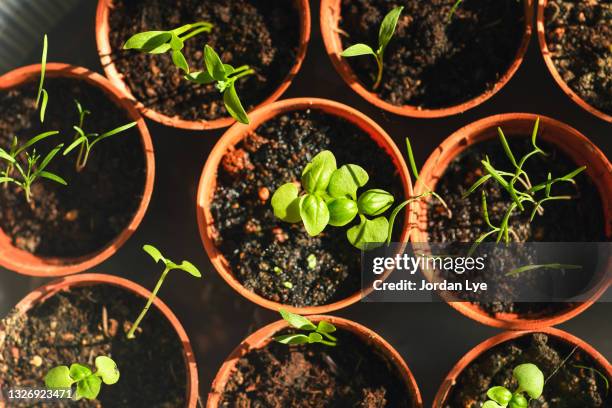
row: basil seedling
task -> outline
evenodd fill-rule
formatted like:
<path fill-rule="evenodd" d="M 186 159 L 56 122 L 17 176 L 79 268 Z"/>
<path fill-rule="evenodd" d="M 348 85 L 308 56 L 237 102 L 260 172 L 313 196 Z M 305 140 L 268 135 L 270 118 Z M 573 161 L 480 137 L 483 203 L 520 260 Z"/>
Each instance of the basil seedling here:
<path fill-rule="evenodd" d="M 158 249 L 151 245 L 144 245 L 143 250 L 152 257 L 157 264 L 161 260 L 165 267 L 156 285 L 148 299 L 144 308 L 126 335 L 128 339 L 134 339 L 136 330 L 152 304 L 158 293 L 168 273 L 173 270 L 181 270 L 197 278 L 201 278 L 201 273 L 193 264 L 185 260 L 178 264 L 164 257 Z"/>
<path fill-rule="evenodd" d="M 78 401 L 83 398 L 93 400 L 97 398 L 101 389 L 102 382 L 108 385 L 112 385 L 118 382 L 120 374 L 116 364 L 111 358 L 104 356 L 98 356 L 95 360 L 95 373 L 87 366 L 75 363 L 70 366 L 59 366 L 52 369 L 47 373 L 44 379 L 45 385 L 48 389 L 71 389 L 74 384 L 76 384 L 76 391 L 73 398 Z"/>
<path fill-rule="evenodd" d="M 306 332 L 307 334 L 302 333 L 282 335 L 273 338 L 280 343 L 290 345 L 295 345 L 319 343 L 329 346 L 337 346 L 337 338 L 330 333 L 336 332 L 336 327 L 332 324 L 326 321 L 322 320 L 316 325 L 305 317 L 281 309 L 279 312 L 284 320 L 293 328 Z"/>
<path fill-rule="evenodd" d="M 496 242 L 503 240 L 508 243 L 512 234 L 518 242 L 518 235 L 510 226 L 510 218 L 515 211 L 525 212 L 527 203 L 533 207 L 529 219 L 531 223 L 537 214 L 544 215 L 544 202 L 560 200 L 570 200 L 574 197 L 567 195 L 552 195 L 551 189 L 555 184 L 562 183 L 576 184 L 575 177 L 586 169 L 586 166 L 581 166 L 565 175 L 554 179 L 549 171 L 547 180 L 534 185 L 524 168 L 525 163 L 531 158 L 539 155 L 548 156 L 545 152 L 537 146 L 537 137 L 539 126 L 539 117 L 535 123 L 531 137 L 532 150 L 518 160 L 512 151 L 502 129 L 498 128 L 499 139 L 506 155 L 515 169 L 508 171 L 504 171 L 495 168 L 488 157 L 481 161 L 486 174 L 481 177 L 469 188 L 464 197 L 468 196 L 489 181 L 496 182 L 503 190 L 507 191 L 512 200 L 499 225 L 494 225 L 489 218 L 485 190 L 482 191 L 482 212 L 484 220 L 489 230 L 478 237 L 470 250 L 471 254 L 480 243 L 493 234 L 497 234 Z"/>
<path fill-rule="evenodd" d="M 519 365 L 513 369 L 513 376 L 516 380 L 518 384 L 518 388 L 513 392 L 502 386 L 494 386 L 487 391 L 487 397 L 490 399 L 482 405 L 482 408 L 527 408 L 529 403 L 524 394 L 533 399 L 539 398 L 543 391 L 545 380 L 542 371 L 534 364 L 528 363 Z"/>
<path fill-rule="evenodd" d="M 357 190 L 367 184 L 369 176 L 363 168 L 354 164 L 347 164 L 338 168 L 334 154 L 329 151 L 322 151 L 313 158 L 302 171 L 301 182 L 304 191 L 301 195 L 297 186 L 293 183 L 287 183 L 278 188 L 272 197 L 271 204 L 277 217 L 282 220 L 292 223 L 302 221 L 307 233 L 312 236 L 318 235 L 329 225 L 341 227 L 348 224 L 359 215 L 359 224 L 347 229 L 347 238 L 351 244 L 360 249 L 373 248 L 381 245 L 387 238 L 389 222 L 382 214 L 392 205 L 394 199 L 390 193 L 380 189 L 370 189 L 357 197 Z M 367 217 L 377 217 L 372 220 Z"/>
<path fill-rule="evenodd" d="M 171 51 L 173 63 L 180 69 L 182 69 L 185 73 L 189 73 L 189 66 L 182 51 L 184 47 L 184 42 L 188 39 L 203 32 L 210 32 L 213 27 L 212 23 L 204 22 L 187 24 L 172 30 L 166 31 L 150 31 L 138 33 L 134 35 L 124 44 L 123 49 L 132 49 L 152 54 L 162 54 Z"/>
<path fill-rule="evenodd" d="M 256 72 L 247 65 L 243 65 L 237 68 L 222 62 L 219 56 L 212 47 L 206 45 L 204 49 L 204 54 L 205 70 L 187 74 L 186 79 L 195 83 L 203 85 L 213 83 L 215 83 L 215 87 L 223 94 L 224 105 L 232 117 L 242 123 L 248 124 L 249 120 L 236 91 L 235 84 L 237 80 L 246 76 L 254 74 Z"/>
<path fill-rule="evenodd" d="M 378 43 L 378 47 L 375 52 L 369 45 L 361 43 L 351 45 L 340 54 L 343 57 L 352 57 L 366 55 L 372 55 L 376 61 L 378 70 L 374 84 L 372 89 L 376 90 L 380 84 L 382 78 L 383 68 L 383 60 L 384 52 L 389 42 L 394 34 L 399 17 L 404 7 L 396 7 L 389 12 L 384 18 L 379 30 Z"/>
<path fill-rule="evenodd" d="M 107 138 L 125 131 L 135 126 L 138 122 L 132 122 L 121 126 L 101 134 L 95 133 L 86 133 L 83 129 L 84 117 L 92 112 L 84 109 L 78 101 L 75 101 L 79 115 L 79 124 L 72 127 L 76 132 L 73 142 L 67 147 L 63 153 L 64 156 L 79 146 L 79 150 L 76 161 L 76 170 L 79 172 L 85 168 L 92 148 L 99 142 Z"/>
<path fill-rule="evenodd" d="M 39 134 L 20 146 L 18 138 L 14 135 L 9 152 L 0 147 L 0 160 L 5 161 L 6 166 L 0 178 L 0 182 L 6 185 L 10 182 L 16 184 L 24 190 L 26 201 L 31 204 L 31 187 L 34 182 L 40 178 L 44 178 L 67 186 L 67 182 L 61 177 L 51 172 L 45 170 L 47 167 L 64 145 L 60 144 L 50 151 L 44 158 L 36 152 L 34 145 L 44 139 L 58 134 L 58 131 L 50 131 Z M 25 165 L 19 162 L 18 156 L 23 153 L 27 162 Z M 32 146 L 32 152 L 27 151 Z M 16 168 L 17 174 L 13 173 Z"/>

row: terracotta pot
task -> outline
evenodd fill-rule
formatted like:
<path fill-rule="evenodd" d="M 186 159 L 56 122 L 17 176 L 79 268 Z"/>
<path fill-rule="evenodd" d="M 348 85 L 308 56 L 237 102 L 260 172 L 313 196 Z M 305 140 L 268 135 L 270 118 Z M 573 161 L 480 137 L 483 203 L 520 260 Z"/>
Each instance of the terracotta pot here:
<path fill-rule="evenodd" d="M 423 407 L 422 399 L 415 379 L 407 365 L 398 352 L 378 334 L 364 326 L 350 320 L 332 316 L 316 315 L 308 318 L 316 324 L 323 319 L 333 324 L 340 330 L 348 331 L 356 335 L 365 342 L 372 346 L 393 363 L 398 370 L 406 386 L 410 391 L 418 407 Z M 287 323 L 283 320 L 279 320 L 258 330 L 246 338 L 227 358 L 219 370 L 214 380 L 208 397 L 207 408 L 217 408 L 227 383 L 231 377 L 238 360 L 251 350 L 264 348 L 269 344 L 276 333 L 288 327 Z"/>
<path fill-rule="evenodd" d="M 214 147 L 207 160 L 200 179 L 197 197 L 197 216 L 200 235 L 207 253 L 214 267 L 230 286 L 243 296 L 263 307 L 277 311 L 282 308 L 294 313 L 303 314 L 323 314 L 346 307 L 360 300 L 362 296 L 361 292 L 356 293 L 347 298 L 330 304 L 311 307 L 293 307 L 269 300 L 245 288 L 232 273 L 230 264 L 214 244 L 213 237 L 215 233 L 214 222 L 210 209 L 211 202 L 214 197 L 216 186 L 217 169 L 224 155 L 258 127 L 262 123 L 286 112 L 310 109 L 317 109 L 332 115 L 340 117 L 356 126 L 368 134 L 388 154 L 401 175 L 405 196 L 412 196 L 412 188 L 407 167 L 402 155 L 392 140 L 382 128 L 369 118 L 360 112 L 345 105 L 330 100 L 311 98 L 297 98 L 280 101 L 266 106 L 253 112 L 250 116 L 251 121 L 250 125 L 236 124 L 229 128 Z M 407 215 L 402 232 L 401 242 L 407 241 L 410 219 Z"/>
<path fill-rule="evenodd" d="M 328 54 L 336 70 L 353 90 L 370 103 L 382 109 L 399 115 L 418 118 L 440 118 L 462 113 L 479 105 L 495 95 L 513 76 L 521 64 L 529 44 L 532 31 L 533 9 L 533 0 L 524 0 L 525 22 L 523 37 L 521 43 L 514 60 L 508 69 L 499 78 L 493 88 L 469 100 L 450 107 L 433 109 L 424 109 L 417 106 L 405 105 L 401 106 L 392 104 L 382 99 L 368 87 L 362 84 L 350 66 L 346 58 L 340 57 L 343 47 L 338 28 L 341 17 L 341 0 L 321 0 L 320 24 L 323 40 Z"/>
<path fill-rule="evenodd" d="M 448 374 L 439 388 L 434 400 L 432 408 L 443 408 L 453 386 L 457 383 L 457 379 L 466 368 L 478 357 L 497 345 L 534 333 L 544 333 L 549 336 L 573 346 L 577 346 L 583 351 L 596 361 L 598 365 L 602 367 L 609 378 L 612 378 L 612 369 L 609 362 L 602 355 L 586 342 L 564 331 L 553 328 L 539 328 L 541 329 L 527 331 L 505 332 L 497 335 L 477 345 L 461 358 Z"/>
<path fill-rule="evenodd" d="M 443 141 L 427 160 L 420 174 L 423 183 L 417 183 L 415 187 L 415 195 L 422 193 L 424 184 L 435 190 L 436 185 L 453 159 L 476 143 L 497 138 L 497 126 L 501 127 L 510 138 L 512 134 L 531 134 L 537 115 L 524 113 L 509 113 L 484 118 L 460 129 Z M 540 124 L 538 138 L 554 145 L 576 162 L 587 165 L 586 173 L 593 181 L 599 192 L 606 222 L 605 231 L 607 237 L 612 237 L 612 166 L 604 154 L 588 139 L 575 129 L 559 121 L 540 115 Z M 448 302 L 452 307 L 468 317 L 484 324 L 505 329 L 522 330 L 530 330 L 559 324 L 581 313 L 596 301 L 610 285 L 610 280 L 601 278 L 601 282 L 588 301 L 574 305 L 562 311 L 549 315 L 531 319 L 512 313 L 500 313 L 492 317 L 478 306 L 468 302 Z M 415 243 L 428 243 L 427 220 L 427 204 L 421 201 L 413 204 L 412 212 L 418 213 L 418 227 L 412 231 L 411 241 Z M 612 268 L 612 258 L 608 258 L 607 269 Z"/>
<path fill-rule="evenodd" d="M 555 81 L 558 85 L 569 98 L 583 109 L 596 116 L 608 122 L 612 122 L 612 116 L 601 111 L 589 104 L 568 86 L 559 73 L 552 59 L 550 50 L 548 48 L 546 41 L 546 29 L 544 13 L 548 0 L 539 0 L 537 8 L 537 34 L 541 52 L 547 67 Z"/>
<path fill-rule="evenodd" d="M 113 240 L 95 253 L 88 254 L 75 258 L 40 257 L 13 246 L 10 237 L 0 230 L 0 266 L 25 275 L 48 277 L 60 276 L 72 274 L 89 269 L 99 264 L 111 256 L 123 245 L 139 226 L 145 214 L 152 195 L 155 171 L 153 145 L 148 129 L 142 117 L 139 113 L 106 78 L 85 68 L 57 63 L 48 63 L 46 67 L 46 77 L 54 78 L 59 77 L 83 80 L 100 89 L 107 95 L 109 99 L 126 112 L 130 119 L 137 122 L 137 128 L 139 132 L 146 164 L 146 178 L 140 204 L 129 225 Z M 30 81 L 38 81 L 40 76 L 40 65 L 31 65 L 11 71 L 0 77 L 0 90 L 6 90 Z"/>
<path fill-rule="evenodd" d="M 228 127 L 236 121 L 231 116 L 211 120 L 183 120 L 176 116 L 171 117 L 148 108 L 134 97 L 129 88 L 123 79 L 123 75 L 117 70 L 112 58 L 112 50 L 109 39 L 109 14 L 113 7 L 112 0 L 98 0 L 96 16 L 96 39 L 99 56 L 106 75 L 113 84 L 121 91 L 124 96 L 135 103 L 137 108 L 145 117 L 170 127 L 192 130 L 204 130 Z M 299 70 L 304 59 L 310 38 L 311 24 L 311 14 L 308 0 L 293 0 L 299 12 L 299 28 L 300 32 L 299 47 L 294 64 L 289 72 L 274 92 L 266 99 L 257 105 L 253 110 L 277 100 L 287 89 Z"/>
<path fill-rule="evenodd" d="M 128 291 L 143 298 L 143 304 L 152 292 L 129 280 L 112 275 L 100 274 L 81 274 L 57 279 L 31 292 L 16 305 L 15 310 L 22 315 L 26 315 L 30 309 L 52 297 L 58 293 L 75 287 L 92 286 L 100 284 L 112 285 Z M 186 370 L 186 407 L 196 407 L 199 393 L 198 374 L 195 357 L 188 337 L 183 327 L 175 315 L 165 303 L 156 297 L 153 304 L 171 324 L 182 343 Z"/>

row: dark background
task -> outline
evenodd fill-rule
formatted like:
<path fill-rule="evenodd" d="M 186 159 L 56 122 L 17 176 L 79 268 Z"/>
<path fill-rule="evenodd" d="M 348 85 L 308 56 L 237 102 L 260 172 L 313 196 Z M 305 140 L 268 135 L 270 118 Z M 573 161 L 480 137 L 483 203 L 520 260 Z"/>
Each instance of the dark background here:
<path fill-rule="evenodd" d="M 199 266 L 205 276 L 199 282 L 185 274 L 175 273 L 165 283 L 160 296 L 176 313 L 189 335 L 197 356 L 201 395 L 204 401 L 212 380 L 224 359 L 243 338 L 256 329 L 279 318 L 276 314 L 252 304 L 235 293 L 218 275 L 210 263 L 202 246 L 197 226 L 195 196 L 201 171 L 209 153 L 223 131 L 184 131 L 165 127 L 147 120 L 155 148 L 156 178 L 152 200 L 142 224 L 132 237 L 112 258 L 95 268 L 95 272 L 120 275 L 152 289 L 161 271 L 140 248 L 144 243 L 154 243 L 173 259 L 187 259 Z M 304 65 L 283 98 L 307 96 L 329 98 L 359 109 L 378 123 L 403 147 L 403 137 L 410 135 L 418 163 L 422 164 L 438 143 L 460 127 L 492 114 L 508 112 L 533 112 L 562 120 L 585 134 L 609 156 L 612 149 L 611 125 L 585 112 L 567 98 L 553 80 L 545 66 L 534 34 L 524 62 L 510 83 L 486 103 L 464 114 L 442 119 L 420 120 L 388 114 L 369 104 L 350 89 L 335 71 L 325 51 L 320 34 L 318 1 L 311 1 L 312 35 Z M 443 303 L 360 303 L 335 313 L 363 324 L 380 334 L 400 352 L 415 376 L 426 406 L 430 406 L 434 395 L 443 378 L 459 358 L 475 345 L 500 331 L 469 320 Z M 82 0 L 61 18 L 29 28 L 42 34 L 45 24 L 49 24 L 49 61 L 81 65 L 103 74 L 96 49 L 94 28 L 96 0 Z M 612 354 L 612 339 L 610 327 L 612 303 L 600 303 L 559 327 L 587 341 L 609 359 Z M 29 291 L 49 280 L 40 278 L 29 278 L 0 268 L 0 316 L 4 316 Z M 29 56 L 19 61 L 21 65 L 39 62 L 40 43 L 33 42 Z M 0 19 L 0 32 L 10 28 L 11 22 Z"/>

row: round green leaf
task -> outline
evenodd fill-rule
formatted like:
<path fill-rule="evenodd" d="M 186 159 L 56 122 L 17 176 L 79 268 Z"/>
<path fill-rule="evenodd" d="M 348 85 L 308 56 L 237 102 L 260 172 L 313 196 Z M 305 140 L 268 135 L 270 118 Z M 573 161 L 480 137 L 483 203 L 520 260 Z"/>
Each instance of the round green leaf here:
<path fill-rule="evenodd" d="M 280 219 L 287 222 L 294 223 L 301 220 L 299 209 L 298 188 L 292 183 L 286 183 L 276 190 L 272 197 L 271 202 L 275 216 Z"/>
<path fill-rule="evenodd" d="M 329 184 L 332 175 L 336 168 L 336 159 L 332 152 L 326 150 L 318 153 L 304 169 L 302 173 L 302 186 L 308 193 L 325 192 Z"/>
<path fill-rule="evenodd" d="M 184 271 L 195 277 L 201 278 L 200 277 L 202 276 L 200 270 L 191 263 L 189 261 L 183 260 L 181 264 L 177 265 L 177 269 L 183 270 Z"/>
<path fill-rule="evenodd" d="M 318 333 L 314 332 L 310 332 L 308 336 L 308 342 L 311 343 L 320 343 L 323 339 L 322 335 Z"/>
<path fill-rule="evenodd" d="M 536 365 L 529 363 L 518 365 L 513 371 L 513 377 L 517 380 L 519 385 L 518 392 L 526 392 L 531 398 L 535 399 L 539 398 L 543 391 L 544 383 L 545 382 L 543 373 Z"/>
<path fill-rule="evenodd" d="M 360 213 L 372 216 L 380 215 L 390 208 L 394 201 L 394 197 L 389 193 L 380 189 L 371 189 L 363 193 L 358 200 L 358 206 Z"/>
<path fill-rule="evenodd" d="M 92 400 L 96 398 L 100 392 L 102 380 L 98 377 L 94 375 L 90 375 L 77 383 L 77 389 L 75 395 L 75 399 L 78 400 L 84 398 Z"/>
<path fill-rule="evenodd" d="M 492 401 L 488 400 L 490 401 L 486 401 L 482 406 L 482 408 L 504 408 L 503 406 L 496 403 L 497 402 Z"/>
<path fill-rule="evenodd" d="M 502 405 L 508 404 L 512 398 L 512 394 L 509 390 L 502 386 L 494 386 L 487 391 L 487 396 L 492 400 Z"/>
<path fill-rule="evenodd" d="M 330 225 L 339 227 L 347 224 L 351 222 L 358 213 L 358 207 L 356 202 L 351 199 L 347 198 L 335 198 L 328 202 L 327 204 L 330 216 L 329 223 Z"/>
<path fill-rule="evenodd" d="M 331 197 L 351 197 L 356 200 L 356 193 L 358 188 L 363 186 L 368 182 L 369 177 L 366 171 L 360 166 L 352 164 L 342 166 L 333 172 L 328 187 L 328 191 Z"/>
<path fill-rule="evenodd" d="M 166 261 L 164 257 L 159 250 L 152 245 L 148 244 L 143 246 L 143 250 L 152 257 L 155 262 L 159 262 L 159 260 L 161 260 L 165 263 L 167 262 Z"/>
<path fill-rule="evenodd" d="M 375 53 L 370 46 L 365 44 L 359 43 L 350 46 L 341 53 L 341 57 L 351 57 L 365 55 L 375 55 Z"/>
<path fill-rule="evenodd" d="M 116 364 L 111 358 L 104 356 L 99 356 L 95 359 L 96 373 L 102 380 L 105 384 L 110 385 L 117 383 L 120 377 L 120 373 Z"/>
<path fill-rule="evenodd" d="M 286 322 L 291 326 L 298 329 L 303 330 L 315 330 L 316 326 L 308 319 L 300 315 L 289 312 L 282 309 L 278 311 Z"/>
<path fill-rule="evenodd" d="M 283 344 L 294 345 L 305 344 L 309 342 L 309 337 L 303 334 L 290 334 L 288 335 L 281 335 L 274 338 L 274 340 L 278 342 Z"/>
<path fill-rule="evenodd" d="M 326 321 L 323 320 L 319 321 L 316 331 L 323 333 L 332 333 L 336 331 L 336 327 L 332 324 Z"/>
<path fill-rule="evenodd" d="M 509 408 L 527 408 L 529 405 L 529 401 L 521 394 L 516 394 L 514 395 L 513 395 L 512 399 L 509 404 Z"/>
<path fill-rule="evenodd" d="M 308 194 L 299 198 L 299 207 L 300 215 L 307 233 L 312 236 L 315 236 L 322 232 L 328 224 L 330 216 L 327 206 L 323 199 L 315 195 Z"/>
<path fill-rule="evenodd" d="M 50 389 L 69 389 L 74 382 L 70 375 L 70 369 L 66 366 L 59 366 L 50 370 L 44 378 L 45 386 Z"/>
<path fill-rule="evenodd" d="M 83 365 L 74 363 L 70 367 L 70 377 L 76 382 L 80 381 L 85 378 L 91 375 L 92 373 L 91 369 Z"/>
<path fill-rule="evenodd" d="M 384 217 L 379 217 L 372 220 L 369 220 L 362 215 L 360 224 L 350 228 L 347 232 L 347 238 L 352 245 L 362 250 L 373 249 L 383 245 L 386 240 L 388 232 L 388 220 Z"/>

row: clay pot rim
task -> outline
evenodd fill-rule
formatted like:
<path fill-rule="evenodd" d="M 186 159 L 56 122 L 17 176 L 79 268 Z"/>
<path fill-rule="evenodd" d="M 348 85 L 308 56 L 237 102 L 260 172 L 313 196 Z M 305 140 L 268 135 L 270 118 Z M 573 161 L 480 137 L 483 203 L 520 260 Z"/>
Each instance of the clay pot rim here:
<path fill-rule="evenodd" d="M 608 377 L 612 379 L 612 368 L 606 358 L 585 341 L 569 333 L 562 330 L 550 327 L 545 327 L 538 329 L 523 331 L 504 332 L 494 336 L 480 343 L 471 349 L 457 362 L 446 376 L 439 388 L 436 394 L 433 404 L 433 408 L 442 408 L 451 389 L 456 384 L 456 380 L 465 368 L 466 368 L 477 358 L 492 348 L 502 343 L 514 340 L 527 335 L 535 333 L 543 333 L 556 339 L 574 346 L 578 346 L 583 351 L 592 357 L 606 372 Z"/>
<path fill-rule="evenodd" d="M 605 228 L 608 235 L 612 234 L 612 195 L 606 195 L 604 191 L 612 191 L 612 166 L 606 157 L 597 146 L 577 130 L 564 123 L 546 116 L 527 113 L 508 113 L 489 116 L 471 123 L 457 130 L 444 140 L 427 159 L 420 174 L 421 180 L 431 188 L 435 188 L 438 180 L 437 174 L 443 174 L 447 166 L 439 161 L 450 161 L 459 154 L 468 149 L 472 144 L 495 137 L 491 134 L 483 134 L 488 130 L 509 123 L 524 121 L 533 124 L 538 116 L 540 119 L 540 138 L 554 144 L 571 158 L 588 153 L 590 157 L 589 163 L 600 163 L 600 166 L 592 165 L 585 171 L 593 181 L 599 192 L 606 223 Z M 562 323 L 580 314 L 594 303 L 611 286 L 612 282 L 602 281 L 597 289 L 592 294 L 590 300 L 576 304 L 569 308 L 542 318 L 527 319 L 512 313 L 500 313 L 494 317 L 483 311 L 480 307 L 469 302 L 445 302 L 468 318 L 489 326 L 510 330 L 533 330 Z M 410 210 L 418 215 L 418 226 L 411 231 L 411 242 L 416 243 L 427 242 L 425 228 L 427 217 L 427 209 L 423 202 L 415 202 Z M 542 131 L 547 125 L 562 131 L 563 138 L 575 138 L 586 147 L 583 152 L 577 152 L 553 139 Z M 415 183 L 415 195 L 421 194 L 424 190 L 422 183 Z M 605 171 L 600 171 L 597 167 L 605 167 Z M 607 262 L 612 268 L 612 259 Z"/>
<path fill-rule="evenodd" d="M 125 111 L 132 120 L 136 121 L 145 160 L 146 175 L 139 207 L 135 212 L 129 224 L 111 241 L 95 252 L 77 257 L 40 257 L 23 250 L 18 249 L 11 244 L 11 239 L 0 230 L 0 266 L 25 275 L 47 277 L 65 276 L 83 271 L 92 268 L 112 256 L 131 236 L 136 230 L 144 217 L 152 196 L 155 174 L 155 162 L 153 145 L 149 131 L 144 120 L 140 114 L 106 78 L 85 68 L 62 63 L 46 63 L 46 77 L 62 77 L 83 80 L 104 92 L 112 102 Z M 6 90 L 32 80 L 37 80 L 40 70 L 40 63 L 15 69 L 5 74 L 0 77 L 0 90 Z"/>
<path fill-rule="evenodd" d="M 123 80 L 123 75 L 117 69 L 111 57 L 112 51 L 109 39 L 110 26 L 108 22 L 109 10 L 112 6 L 112 0 L 98 0 L 96 15 L 96 43 L 102 66 L 106 76 L 120 91 L 125 98 L 129 99 L 144 116 L 154 121 L 170 127 L 189 130 L 207 130 L 227 127 L 236 122 L 233 118 L 229 116 L 211 120 L 187 120 L 169 116 L 148 108 L 134 97 L 129 88 Z M 298 8 L 300 23 L 300 36 L 298 49 L 293 66 L 272 94 L 253 108 L 249 113 L 258 108 L 264 106 L 277 100 L 287 89 L 299 71 L 305 58 L 311 32 L 311 14 L 308 0 L 294 0 Z"/>
<path fill-rule="evenodd" d="M 411 392 L 418 407 L 423 407 L 422 398 L 416 380 L 408 366 L 399 353 L 381 336 L 372 330 L 351 320 L 327 315 L 313 315 L 308 318 L 315 323 L 323 319 L 333 324 L 339 329 L 349 331 L 361 338 L 364 342 L 375 346 L 387 358 L 394 364 L 407 387 Z M 213 380 L 207 403 L 207 408 L 216 408 L 220 398 L 236 364 L 241 357 L 251 350 L 265 347 L 272 341 L 272 337 L 278 332 L 289 327 L 286 321 L 279 320 L 263 327 L 251 334 L 238 345 L 225 360 Z"/>
<path fill-rule="evenodd" d="M 426 119 L 446 117 L 462 113 L 483 103 L 500 91 L 512 78 L 522 63 L 529 45 L 533 29 L 533 0 L 524 0 L 525 18 L 523 36 L 512 63 L 496 82 L 493 88 L 484 91 L 480 94 L 464 102 L 444 108 L 426 109 L 411 105 L 394 105 L 384 100 L 363 85 L 344 58 L 340 57 L 342 50 L 342 44 L 339 34 L 336 29 L 340 16 L 340 0 L 321 0 L 320 25 L 325 47 L 335 69 L 350 88 L 370 103 L 386 111 L 403 116 Z"/>
<path fill-rule="evenodd" d="M 208 256 L 216 270 L 227 283 L 242 296 L 264 308 L 276 311 L 282 309 L 302 315 L 323 314 L 349 306 L 362 298 L 362 290 L 346 298 L 325 305 L 305 307 L 295 307 L 269 300 L 245 288 L 233 275 L 229 263 L 217 248 L 213 241 L 214 220 L 210 211 L 210 203 L 215 193 L 217 169 L 223 156 L 260 124 L 283 113 L 299 110 L 316 109 L 344 119 L 366 132 L 381 148 L 385 150 L 394 164 L 402 180 L 405 197 L 412 196 L 412 187 L 408 170 L 402 155 L 393 141 L 383 129 L 371 119 L 359 111 L 346 105 L 331 100 L 315 98 L 296 98 L 278 101 L 256 110 L 251 115 L 251 125 L 237 123 L 228 129 L 216 144 L 208 157 L 200 177 L 196 201 L 196 211 L 200 236 Z M 411 212 L 405 219 L 400 241 L 405 243 L 408 239 L 409 224 L 415 220 Z"/>
<path fill-rule="evenodd" d="M 588 103 L 573 90 L 569 86 L 563 79 L 557 69 L 552 59 L 550 50 L 548 48 L 546 40 L 546 29 L 544 12 L 548 0 L 538 0 L 537 13 L 537 35 L 541 53 L 545 63 L 550 73 L 557 84 L 570 99 L 579 106 L 591 114 L 605 121 L 612 123 L 612 115 L 606 113 Z"/>
<path fill-rule="evenodd" d="M 14 310 L 21 315 L 27 314 L 32 307 L 45 301 L 61 291 L 68 290 L 72 287 L 93 286 L 100 284 L 112 285 L 128 291 L 140 296 L 145 300 L 150 296 L 151 292 L 140 285 L 127 279 L 112 275 L 92 273 L 88 273 L 60 278 L 47 283 L 32 291 L 17 303 Z M 187 334 L 179 320 L 169 307 L 157 296 L 152 303 L 171 324 L 182 344 L 184 358 L 186 369 L 186 407 L 195 407 L 199 398 L 198 372 L 194 353 Z"/>

